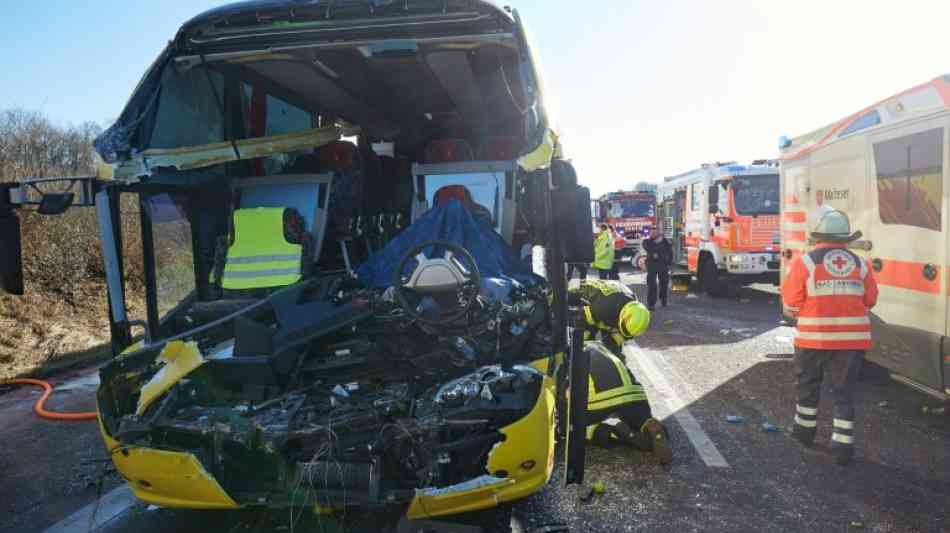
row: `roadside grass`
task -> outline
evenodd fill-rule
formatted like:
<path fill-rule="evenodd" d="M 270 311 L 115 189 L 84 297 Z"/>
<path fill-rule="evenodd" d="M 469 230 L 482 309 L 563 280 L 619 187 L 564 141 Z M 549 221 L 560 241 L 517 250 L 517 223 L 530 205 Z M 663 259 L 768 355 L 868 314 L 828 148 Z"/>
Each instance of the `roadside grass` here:
<path fill-rule="evenodd" d="M 24 296 L 0 295 L 0 380 L 15 377 L 48 376 L 74 367 L 94 364 L 109 357 L 111 353 L 105 288 L 102 283 L 90 282 L 83 285 L 74 292 L 74 297 L 68 299 L 56 293 L 28 289 Z M 142 297 L 132 295 L 129 300 L 131 317 L 144 316 Z"/>

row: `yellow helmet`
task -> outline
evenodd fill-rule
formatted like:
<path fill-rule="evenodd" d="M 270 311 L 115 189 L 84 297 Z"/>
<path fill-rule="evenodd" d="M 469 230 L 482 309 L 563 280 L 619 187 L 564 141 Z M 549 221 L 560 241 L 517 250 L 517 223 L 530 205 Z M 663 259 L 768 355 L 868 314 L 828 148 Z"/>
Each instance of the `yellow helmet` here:
<path fill-rule="evenodd" d="M 634 301 L 626 304 L 621 310 L 619 317 L 619 329 L 622 335 L 626 338 L 632 338 L 642 335 L 649 327 L 651 317 L 651 313 L 644 305 L 639 302 Z"/>

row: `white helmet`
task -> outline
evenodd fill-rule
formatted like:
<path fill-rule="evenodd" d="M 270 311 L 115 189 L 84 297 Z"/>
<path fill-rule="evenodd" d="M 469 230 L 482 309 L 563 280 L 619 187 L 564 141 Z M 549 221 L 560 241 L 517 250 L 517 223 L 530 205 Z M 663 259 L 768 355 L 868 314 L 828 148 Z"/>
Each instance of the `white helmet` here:
<path fill-rule="evenodd" d="M 850 221 L 846 213 L 834 209 L 828 206 L 822 206 L 814 215 L 813 220 L 815 220 L 811 234 L 813 239 L 820 242 L 850 242 L 856 240 L 862 236 L 860 231 L 853 233 L 851 231 Z"/>

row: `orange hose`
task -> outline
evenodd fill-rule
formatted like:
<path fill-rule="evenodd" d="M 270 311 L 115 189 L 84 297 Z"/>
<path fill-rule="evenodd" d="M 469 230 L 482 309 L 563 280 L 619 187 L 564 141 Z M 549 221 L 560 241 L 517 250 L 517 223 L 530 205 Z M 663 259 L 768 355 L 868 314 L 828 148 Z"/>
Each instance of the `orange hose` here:
<path fill-rule="evenodd" d="M 47 382 L 40 380 L 28 378 L 21 378 L 4 381 L 0 381 L 0 384 L 11 384 L 32 385 L 41 387 L 45 390 L 34 406 L 34 411 L 39 417 L 56 420 L 85 420 L 96 419 L 99 413 L 95 412 L 68 412 L 70 413 L 47 411 L 44 407 L 45 402 L 53 391 L 52 386 Z"/>

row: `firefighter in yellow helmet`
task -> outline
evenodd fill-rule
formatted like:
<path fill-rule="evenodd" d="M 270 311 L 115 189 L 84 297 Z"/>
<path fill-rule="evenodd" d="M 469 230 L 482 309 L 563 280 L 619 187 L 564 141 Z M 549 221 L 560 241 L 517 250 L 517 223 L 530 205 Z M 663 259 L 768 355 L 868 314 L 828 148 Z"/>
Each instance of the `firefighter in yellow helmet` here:
<path fill-rule="evenodd" d="M 627 444 L 643 451 L 652 452 L 662 464 L 667 464 L 673 459 L 667 429 L 653 416 L 644 388 L 625 364 L 622 349 L 625 341 L 643 334 L 650 325 L 650 312 L 637 299 L 630 289 L 616 280 L 582 280 L 578 288 L 570 290 L 571 304 L 580 307 L 587 329 L 584 339 L 600 339 L 585 341 L 585 349 L 590 357 L 590 371 L 588 409 L 588 438 L 598 445 L 608 448 L 617 444 Z M 604 421 L 615 417 L 621 421 L 612 425 Z"/>

